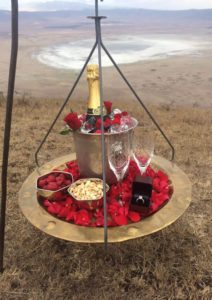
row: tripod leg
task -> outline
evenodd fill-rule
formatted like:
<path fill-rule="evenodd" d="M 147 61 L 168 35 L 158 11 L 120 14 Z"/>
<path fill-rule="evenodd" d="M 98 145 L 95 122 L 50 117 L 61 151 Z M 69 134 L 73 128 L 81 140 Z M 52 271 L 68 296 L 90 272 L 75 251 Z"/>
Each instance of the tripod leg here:
<path fill-rule="evenodd" d="M 38 148 L 35 153 L 35 161 L 37 166 L 39 167 L 38 158 L 38 154 L 40 151 L 47 138 L 52 130 L 54 126 L 61 114 L 70 98 L 74 91 L 85 69 L 93 54 L 97 46 L 97 42 L 96 42 L 93 47 L 85 63 L 76 80 L 72 88 L 63 104 L 60 109 L 54 120 L 48 130 L 46 134 Z"/>
<path fill-rule="evenodd" d="M 170 147 L 172 152 L 171 161 L 173 161 L 175 156 L 175 150 L 173 146 L 168 138 L 165 134 L 162 129 L 157 122 L 145 105 L 133 88 L 118 66 L 103 43 L 101 43 L 103 49 L 115 67 L 120 75 L 136 98 L 143 108 L 155 125 L 160 132 L 163 137 L 166 141 Z"/>
<path fill-rule="evenodd" d="M 98 46 L 98 57 L 99 71 L 100 87 L 99 85 L 100 91 L 100 96 L 101 116 L 101 132 L 102 130 L 101 136 L 101 140 L 102 160 L 102 165 L 103 185 L 103 203 L 104 203 L 103 207 L 104 215 L 104 247 L 106 251 L 108 247 L 108 239 L 107 210 L 107 206 L 106 185 L 106 158 L 105 160 L 106 154 L 105 138 L 104 133 L 104 118 L 103 109 L 104 105 L 103 98 L 103 81 L 102 66 L 101 35 L 101 27 L 100 20 L 102 19 L 97 18 L 96 21 L 96 30 Z M 96 7 L 98 11 L 98 9 L 98 0 L 96 0 Z"/>
<path fill-rule="evenodd" d="M 12 42 L 10 62 L 9 78 L 8 87 L 7 101 L 6 112 L 5 124 L 4 139 L 3 153 L 2 176 L 1 181 L 2 187 L 1 196 L 0 229 L 0 271 L 2 274 L 3 270 L 4 245 L 5 231 L 5 217 L 6 211 L 7 189 L 7 176 L 8 164 L 9 152 L 10 136 L 12 116 L 13 103 L 14 89 L 16 69 L 17 56 L 18 50 L 18 0 L 11 0 L 12 6 Z"/>

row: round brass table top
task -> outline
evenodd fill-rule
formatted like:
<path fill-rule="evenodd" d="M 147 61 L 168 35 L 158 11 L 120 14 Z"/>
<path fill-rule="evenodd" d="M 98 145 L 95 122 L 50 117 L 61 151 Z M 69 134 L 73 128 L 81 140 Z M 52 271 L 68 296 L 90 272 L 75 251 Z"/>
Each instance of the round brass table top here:
<path fill-rule="evenodd" d="M 23 213 L 30 223 L 42 231 L 52 236 L 69 241 L 88 243 L 104 243 L 104 228 L 96 228 L 80 226 L 60 220 L 50 214 L 39 204 L 37 199 L 36 184 L 37 177 L 50 171 L 55 168 L 64 164 L 64 163 L 75 159 L 75 154 L 71 154 L 53 160 L 36 170 L 30 175 L 28 177 L 21 187 L 19 194 L 19 206 Z M 191 182 L 183 171 L 173 163 L 159 156 L 155 156 L 152 161 L 152 164 L 156 166 L 157 168 L 165 171 L 171 180 L 174 191 L 170 200 L 167 204 L 156 213 L 144 219 L 137 223 L 130 224 L 125 226 L 120 226 L 108 228 L 108 242 L 120 242 L 148 235 L 158 231 L 168 226 L 177 220 L 185 211 L 188 208 L 191 201 Z"/>

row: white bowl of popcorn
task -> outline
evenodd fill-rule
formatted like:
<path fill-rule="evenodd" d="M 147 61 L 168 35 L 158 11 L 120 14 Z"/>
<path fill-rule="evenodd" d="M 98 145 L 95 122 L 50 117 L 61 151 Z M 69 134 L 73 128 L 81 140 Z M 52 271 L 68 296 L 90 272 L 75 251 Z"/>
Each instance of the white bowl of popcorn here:
<path fill-rule="evenodd" d="M 73 183 L 68 189 L 68 193 L 75 199 L 77 204 L 79 208 L 83 208 L 91 210 L 101 207 L 103 204 L 103 180 L 102 180 L 98 178 L 87 178 L 85 179 L 80 179 Z M 110 188 L 108 184 L 106 184 L 106 193 L 108 192 Z"/>

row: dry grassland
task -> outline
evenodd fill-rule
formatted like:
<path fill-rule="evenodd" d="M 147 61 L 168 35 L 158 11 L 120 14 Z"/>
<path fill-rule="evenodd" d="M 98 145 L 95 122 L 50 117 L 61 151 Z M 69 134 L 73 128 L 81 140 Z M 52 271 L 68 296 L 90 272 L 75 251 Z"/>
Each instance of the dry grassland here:
<path fill-rule="evenodd" d="M 191 205 L 184 215 L 174 224 L 160 232 L 147 237 L 119 244 L 110 245 L 108 252 L 104 253 L 103 246 L 99 245 L 79 244 L 62 241 L 46 235 L 34 228 L 23 216 L 18 206 L 18 192 L 24 180 L 35 167 L 33 156 L 37 146 L 44 135 L 59 106 L 60 101 L 16 99 L 14 106 L 9 168 L 8 197 L 5 254 L 5 271 L 0 277 L 0 299 L 15 300 L 46 300 L 114 299 L 146 300 L 157 299 L 211 299 L 211 235 L 212 161 L 212 129 L 211 125 L 212 115 L 212 108 L 186 107 L 172 107 L 168 105 L 152 106 L 152 111 L 176 147 L 176 162 L 188 175 L 193 185 L 193 193 Z M 41 154 L 40 158 L 43 162 L 68 153 L 73 150 L 72 138 L 65 138 L 58 135 L 58 131 L 62 125 L 62 116 Z M 166 157 L 170 154 L 162 139 L 157 139 L 157 152 Z M 5 104 L 2 99 L 0 103 L 1 141 L 3 136 Z M 130 111 L 137 117 L 143 117 L 137 106 L 134 102 L 125 106 Z M 83 111 L 84 104 L 78 101 L 73 108 L 78 111 Z"/>

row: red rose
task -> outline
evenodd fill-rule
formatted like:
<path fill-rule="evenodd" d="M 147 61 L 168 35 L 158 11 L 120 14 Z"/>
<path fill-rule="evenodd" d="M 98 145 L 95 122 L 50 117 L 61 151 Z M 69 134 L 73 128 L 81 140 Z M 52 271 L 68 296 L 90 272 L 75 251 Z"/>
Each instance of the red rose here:
<path fill-rule="evenodd" d="M 121 122 L 121 116 L 123 115 L 119 114 L 115 114 L 114 117 L 115 118 L 111 121 L 112 125 L 118 124 L 119 126 Z"/>
<path fill-rule="evenodd" d="M 78 117 L 77 113 L 69 113 L 64 119 L 64 120 L 67 124 L 72 130 L 76 130 L 80 128 L 82 124 L 81 123 L 80 119 Z"/>
<path fill-rule="evenodd" d="M 96 121 L 95 127 L 97 128 L 95 129 L 101 129 L 101 118 L 98 118 Z"/>
<path fill-rule="evenodd" d="M 114 116 L 114 118 L 121 119 L 122 115 L 121 113 L 116 113 Z"/>
<path fill-rule="evenodd" d="M 111 121 L 112 125 L 117 125 L 115 124 L 120 125 L 120 119 L 115 117 L 112 121 L 112 123 Z"/>
<path fill-rule="evenodd" d="M 106 109 L 108 115 L 109 114 L 110 114 L 112 110 L 112 102 L 108 101 L 104 101 L 104 105 Z"/>
<path fill-rule="evenodd" d="M 104 122 L 104 129 L 108 129 L 111 125 L 111 119 L 110 118 L 106 118 L 106 120 Z"/>

